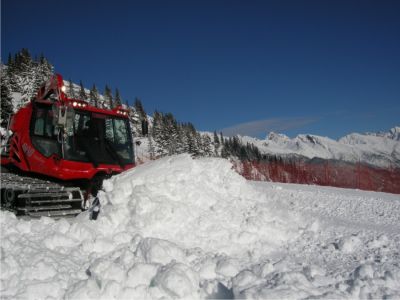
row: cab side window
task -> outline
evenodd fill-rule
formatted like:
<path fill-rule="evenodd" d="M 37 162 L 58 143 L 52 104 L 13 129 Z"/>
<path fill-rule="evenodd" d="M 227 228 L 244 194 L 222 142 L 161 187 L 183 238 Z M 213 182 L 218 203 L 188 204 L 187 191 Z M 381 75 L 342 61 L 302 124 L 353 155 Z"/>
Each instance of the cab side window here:
<path fill-rule="evenodd" d="M 45 116 L 45 111 L 41 109 L 38 109 L 36 112 L 34 127 L 34 135 L 38 135 L 43 136 L 44 134 Z"/>
<path fill-rule="evenodd" d="M 53 111 L 48 109 L 37 109 L 35 115 L 34 130 L 33 134 L 35 135 L 42 136 L 50 138 L 55 138 L 54 126 L 53 121 Z"/>
<path fill-rule="evenodd" d="M 32 128 L 31 135 L 32 143 L 39 152 L 45 156 L 48 157 L 53 154 L 57 154 L 60 155 L 60 146 L 57 140 L 57 134 L 55 131 L 55 127 L 53 123 L 53 112 L 50 105 L 43 107 L 36 107 L 33 112 L 32 119 Z"/>

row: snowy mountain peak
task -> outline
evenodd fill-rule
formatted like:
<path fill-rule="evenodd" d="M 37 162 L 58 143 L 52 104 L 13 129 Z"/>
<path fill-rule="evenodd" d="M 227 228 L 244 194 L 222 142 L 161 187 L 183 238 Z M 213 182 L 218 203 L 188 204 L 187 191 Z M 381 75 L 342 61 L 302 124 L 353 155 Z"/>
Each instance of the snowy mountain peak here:
<path fill-rule="evenodd" d="M 276 132 L 271 132 L 267 135 L 266 140 L 275 142 L 276 143 L 285 143 L 289 141 L 290 139 L 289 137 L 283 134 L 275 133 Z"/>
<path fill-rule="evenodd" d="M 400 141 L 400 127 L 398 126 L 397 126 L 393 128 L 389 131 L 389 138 L 394 139 L 392 140 Z"/>
<path fill-rule="evenodd" d="M 387 132 L 367 133 L 365 134 L 367 135 L 374 136 L 383 137 L 397 141 L 400 141 L 400 127 L 398 126 L 396 126 L 392 128 Z"/>

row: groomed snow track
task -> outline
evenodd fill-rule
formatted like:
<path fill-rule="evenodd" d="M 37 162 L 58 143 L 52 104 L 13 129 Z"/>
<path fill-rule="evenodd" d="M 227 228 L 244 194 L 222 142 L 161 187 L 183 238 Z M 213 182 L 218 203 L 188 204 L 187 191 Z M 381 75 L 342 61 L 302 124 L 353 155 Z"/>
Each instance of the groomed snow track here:
<path fill-rule="evenodd" d="M 65 217 L 72 217 L 77 215 L 82 212 L 82 204 L 84 200 L 81 190 L 76 187 L 65 187 L 59 184 L 35 178 L 27 177 L 12 173 L 2 172 L 1 177 L 1 208 L 7 210 L 12 211 L 18 216 L 28 216 L 33 218 L 37 218 L 44 216 L 56 218 Z"/>

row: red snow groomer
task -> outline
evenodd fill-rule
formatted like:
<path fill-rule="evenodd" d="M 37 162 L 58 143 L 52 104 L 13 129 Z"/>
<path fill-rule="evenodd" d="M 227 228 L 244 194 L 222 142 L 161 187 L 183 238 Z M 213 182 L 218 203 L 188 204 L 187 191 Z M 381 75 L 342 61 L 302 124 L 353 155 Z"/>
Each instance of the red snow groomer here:
<path fill-rule="evenodd" d="M 134 167 L 134 152 L 131 132 L 128 117 L 128 111 L 119 106 L 113 109 L 99 108 L 92 106 L 86 101 L 68 98 L 65 92 L 65 88 L 62 77 L 57 74 L 38 90 L 37 96 L 13 115 L 9 123 L 9 129 L 12 133 L 2 147 L 1 160 L 2 169 L 1 180 L 1 207 L 20 214 L 34 217 L 45 216 L 57 217 L 68 215 L 75 215 L 89 207 L 90 194 L 96 196 L 104 178 Z"/>

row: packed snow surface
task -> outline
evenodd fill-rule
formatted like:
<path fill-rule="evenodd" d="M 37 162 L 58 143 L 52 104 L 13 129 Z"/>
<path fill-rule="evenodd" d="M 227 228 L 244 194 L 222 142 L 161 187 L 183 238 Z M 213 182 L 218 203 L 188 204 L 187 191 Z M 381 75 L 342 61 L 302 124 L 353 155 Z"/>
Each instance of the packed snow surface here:
<path fill-rule="evenodd" d="M 222 159 L 193 159 L 186 154 L 150 162 L 112 178 L 104 183 L 104 191 L 100 195 L 102 211 L 97 221 L 90 221 L 86 212 L 74 219 L 55 220 L 47 218 L 36 220 L 19 219 L 9 212 L 1 211 L 1 251 L 0 294 L 3 299 L 123 299 L 196 298 L 253 298 L 266 299 L 289 298 L 400 298 L 400 200 L 398 195 L 299 185 L 249 182 L 234 172 L 230 163 Z"/>

